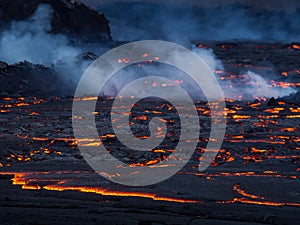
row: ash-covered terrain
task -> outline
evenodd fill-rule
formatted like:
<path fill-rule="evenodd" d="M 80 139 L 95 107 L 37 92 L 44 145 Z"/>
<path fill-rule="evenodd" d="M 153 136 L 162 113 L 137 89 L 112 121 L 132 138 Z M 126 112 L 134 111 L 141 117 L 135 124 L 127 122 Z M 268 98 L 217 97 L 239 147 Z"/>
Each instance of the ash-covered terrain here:
<path fill-rule="evenodd" d="M 51 224 L 128 224 L 148 225 L 165 224 L 171 225 L 216 224 L 280 224 L 285 225 L 298 224 L 300 208 L 299 180 L 300 140 L 299 136 L 300 102 L 299 90 L 300 84 L 300 44 L 293 39 L 268 41 L 262 39 L 248 40 L 213 40 L 190 40 L 185 46 L 204 59 L 215 74 L 224 92 L 226 100 L 227 124 L 225 139 L 217 156 L 207 170 L 199 172 L 198 167 L 210 135 L 210 109 L 206 100 L 185 77 L 163 68 L 163 74 L 186 89 L 193 97 L 198 114 L 201 128 L 197 147 L 189 163 L 174 176 L 164 182 L 144 187 L 124 186 L 110 182 L 94 172 L 84 159 L 78 147 L 100 145 L 93 140 L 75 140 L 72 126 L 72 105 L 75 88 L 86 68 L 104 52 L 121 44 L 111 36 L 108 20 L 105 15 L 94 10 L 77 1 L 62 0 L 50 1 L 46 0 L 14 1 L 0 0 L 1 15 L 0 60 L 0 224 L 6 225 Z M 118 140 L 111 126 L 110 110 L 115 95 L 129 80 L 160 69 L 153 61 L 134 65 L 127 70 L 121 71 L 107 84 L 102 97 L 86 96 L 76 100 L 87 101 L 98 99 L 94 113 L 99 137 L 113 156 L 133 167 L 152 166 L 170 156 L 179 139 L 180 125 L 176 109 L 163 102 L 151 99 L 144 100 L 145 107 L 133 107 L 130 121 L 133 133 L 140 138 L 147 138 L 149 121 L 154 116 L 162 117 L 169 127 L 164 143 L 150 152 L 137 153 L 126 148 Z M 137 36 L 125 34 L 123 41 L 139 40 Z M 108 5 L 102 8 L 118 19 L 112 8 Z M 112 21 L 116 33 L 116 21 Z"/>

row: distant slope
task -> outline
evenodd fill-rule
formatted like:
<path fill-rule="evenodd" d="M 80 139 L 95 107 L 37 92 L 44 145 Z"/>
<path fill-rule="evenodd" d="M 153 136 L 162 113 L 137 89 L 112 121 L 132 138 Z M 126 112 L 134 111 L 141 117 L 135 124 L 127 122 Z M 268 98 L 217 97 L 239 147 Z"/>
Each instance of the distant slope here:
<path fill-rule="evenodd" d="M 117 2 L 99 5 L 98 10 L 104 13 L 110 21 L 113 38 L 119 40 L 156 39 L 161 39 L 180 42 L 195 40 L 212 40 L 216 41 L 233 40 L 248 40 L 268 42 L 277 41 L 284 42 L 299 41 L 300 37 L 299 27 L 300 19 L 300 9 L 292 13 L 288 11 L 255 9 L 242 4 L 234 4 L 208 8 L 209 7 L 192 6 L 184 3 L 178 4 L 151 3 L 139 2 L 129 2 Z"/>

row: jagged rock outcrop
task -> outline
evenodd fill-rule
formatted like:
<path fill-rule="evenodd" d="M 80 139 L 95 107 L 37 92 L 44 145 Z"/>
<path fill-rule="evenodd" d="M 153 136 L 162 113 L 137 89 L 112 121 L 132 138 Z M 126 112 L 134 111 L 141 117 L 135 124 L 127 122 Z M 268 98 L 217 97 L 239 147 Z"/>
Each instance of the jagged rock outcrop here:
<path fill-rule="evenodd" d="M 284 97 L 279 99 L 280 100 L 285 101 L 290 103 L 299 104 L 300 104 L 300 90 L 297 91 L 297 92 Z"/>
<path fill-rule="evenodd" d="M 2 29 L 8 28 L 12 21 L 24 20 L 30 17 L 35 11 L 40 4 L 50 4 L 53 10 L 53 14 L 51 24 L 52 26 L 51 33 L 59 33 L 67 35 L 72 38 L 90 42 L 97 41 L 110 41 L 111 39 L 110 30 L 108 21 L 103 14 L 96 11 L 88 7 L 79 1 L 77 0 L 13 0 L 15 1 L 7 0 L 0 0 L 0 20 Z"/>

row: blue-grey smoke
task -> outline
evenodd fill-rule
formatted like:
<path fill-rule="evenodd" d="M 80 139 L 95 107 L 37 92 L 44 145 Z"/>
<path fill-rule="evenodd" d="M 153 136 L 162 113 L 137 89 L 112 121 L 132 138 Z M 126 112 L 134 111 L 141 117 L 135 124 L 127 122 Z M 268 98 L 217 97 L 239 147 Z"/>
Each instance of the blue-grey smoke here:
<path fill-rule="evenodd" d="M 192 5 L 174 4 L 135 2 L 118 2 L 116 3 L 101 5 L 98 9 L 103 12 L 110 20 L 110 24 L 113 38 L 117 40 L 132 40 L 155 39 L 160 39 L 182 43 L 189 43 L 195 41 L 211 40 L 216 41 L 239 40 L 246 40 L 270 42 L 278 41 L 283 42 L 300 41 L 300 30 L 299 26 L 300 20 L 300 9 L 293 12 L 288 11 L 255 9 L 242 4 L 236 4 L 214 7 L 203 7 Z"/>

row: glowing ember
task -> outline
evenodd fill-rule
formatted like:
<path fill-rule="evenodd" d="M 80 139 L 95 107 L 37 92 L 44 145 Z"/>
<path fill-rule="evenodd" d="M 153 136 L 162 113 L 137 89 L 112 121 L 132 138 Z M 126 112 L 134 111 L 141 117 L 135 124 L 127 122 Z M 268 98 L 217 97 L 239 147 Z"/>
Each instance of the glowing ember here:
<path fill-rule="evenodd" d="M 300 46 L 296 44 L 293 44 L 292 47 L 294 49 L 300 50 Z"/>

